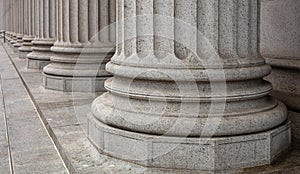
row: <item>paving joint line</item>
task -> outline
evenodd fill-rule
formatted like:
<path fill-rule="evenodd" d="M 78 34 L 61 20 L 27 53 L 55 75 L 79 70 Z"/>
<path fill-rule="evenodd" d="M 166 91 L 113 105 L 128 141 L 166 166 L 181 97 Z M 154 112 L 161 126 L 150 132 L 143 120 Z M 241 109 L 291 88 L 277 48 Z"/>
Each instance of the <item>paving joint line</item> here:
<path fill-rule="evenodd" d="M 4 97 L 3 88 L 2 78 L 0 74 L 0 91 L 2 95 L 3 109 L 5 129 L 6 139 L 8 147 L 8 151 L 9 165 L 11 173 L 12 174 L 14 174 L 13 161 L 11 151 L 11 146 L 9 134 L 8 127 L 7 117 L 6 112 L 7 114 L 6 109 L 6 105 Z"/>

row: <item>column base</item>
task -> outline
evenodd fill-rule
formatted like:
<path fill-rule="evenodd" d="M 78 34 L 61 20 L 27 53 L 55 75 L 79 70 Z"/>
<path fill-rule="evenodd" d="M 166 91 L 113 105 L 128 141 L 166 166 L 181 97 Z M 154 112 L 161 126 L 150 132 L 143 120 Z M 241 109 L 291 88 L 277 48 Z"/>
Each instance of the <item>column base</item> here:
<path fill-rule="evenodd" d="M 156 136 L 132 132 L 111 127 L 102 123 L 91 115 L 88 119 L 88 137 L 101 153 L 109 156 L 128 161 L 141 165 L 154 168 L 205 171 L 213 171 L 236 170 L 270 164 L 283 152 L 289 148 L 291 141 L 290 137 L 291 131 L 289 122 L 281 126 L 269 131 L 254 134 L 213 138 L 198 138 L 172 137 Z M 168 149 L 173 146 L 173 149 Z"/>
<path fill-rule="evenodd" d="M 19 58 L 22 59 L 26 59 L 28 54 L 32 51 L 21 51 L 19 48 Z"/>
<path fill-rule="evenodd" d="M 72 77 L 56 76 L 43 73 L 43 85 L 45 89 L 48 89 L 61 91 L 66 92 L 103 92 L 107 90 L 104 87 L 104 82 L 110 77 Z"/>
<path fill-rule="evenodd" d="M 22 45 L 14 44 L 13 47 L 13 52 L 15 53 L 19 53 L 19 49 L 21 46 Z"/>
<path fill-rule="evenodd" d="M 13 39 L 10 43 L 10 47 L 13 51 L 14 48 L 14 44 L 16 43 Z"/>
<path fill-rule="evenodd" d="M 30 69 L 42 69 L 50 63 L 51 63 L 50 60 L 37 60 L 28 58 L 27 61 L 27 68 Z"/>
<path fill-rule="evenodd" d="M 266 58 L 267 62 L 272 65 L 272 73 L 268 76 L 265 78 L 273 85 L 274 89 L 272 95 L 276 98 L 280 100 L 287 106 L 289 110 L 294 110 L 298 112 L 300 112 L 300 90 L 299 86 L 300 76 L 299 77 L 300 69 L 300 60 L 272 58 Z"/>

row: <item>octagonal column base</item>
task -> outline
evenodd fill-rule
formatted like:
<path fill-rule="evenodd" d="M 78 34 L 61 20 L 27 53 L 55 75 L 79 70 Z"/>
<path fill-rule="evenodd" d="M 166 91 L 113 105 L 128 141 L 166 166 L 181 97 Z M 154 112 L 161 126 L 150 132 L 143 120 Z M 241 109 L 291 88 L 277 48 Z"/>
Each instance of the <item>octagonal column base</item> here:
<path fill-rule="evenodd" d="M 19 47 L 19 58 L 22 59 L 26 59 L 28 54 L 32 52 L 31 51 L 27 51 L 23 50 L 21 51 Z"/>
<path fill-rule="evenodd" d="M 103 92 L 107 90 L 104 87 L 104 82 L 110 77 L 73 77 L 59 76 L 51 75 L 43 73 L 43 85 L 45 89 L 55 90 L 59 91 L 68 92 Z"/>
<path fill-rule="evenodd" d="M 30 69 L 42 69 L 50 63 L 50 61 L 48 60 L 41 60 L 29 59 L 28 57 L 27 62 L 27 68 Z"/>
<path fill-rule="evenodd" d="M 19 48 L 22 46 L 20 44 L 16 43 L 17 44 L 13 44 L 12 48 L 14 53 L 19 53 Z"/>
<path fill-rule="evenodd" d="M 17 42 L 15 40 L 11 40 L 10 43 L 10 47 L 13 51 L 14 48 L 14 44 Z"/>
<path fill-rule="evenodd" d="M 132 132 L 108 126 L 102 123 L 93 116 L 89 116 L 88 121 L 88 137 L 101 153 L 109 156 L 128 161 L 141 165 L 153 168 L 159 168 L 170 169 L 204 171 L 213 173 L 228 170 L 239 170 L 245 168 L 260 166 L 270 164 L 283 152 L 289 149 L 291 142 L 290 136 L 291 132 L 290 123 L 288 122 L 274 129 L 264 132 L 246 135 L 222 137 L 210 138 L 176 137 L 158 136 Z"/>

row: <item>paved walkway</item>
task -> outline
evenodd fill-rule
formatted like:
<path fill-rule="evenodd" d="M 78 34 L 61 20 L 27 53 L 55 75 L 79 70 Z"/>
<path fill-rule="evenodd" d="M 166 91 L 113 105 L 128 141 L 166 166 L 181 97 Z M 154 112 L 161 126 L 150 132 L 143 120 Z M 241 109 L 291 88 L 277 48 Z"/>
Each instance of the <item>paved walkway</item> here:
<path fill-rule="evenodd" d="M 17 59 L 18 55 L 13 53 L 7 44 L 2 45 L 0 44 L 0 174 L 26 174 L 38 173 L 45 174 L 59 173 L 84 174 L 183 174 L 183 171 L 171 171 L 152 169 L 147 168 L 99 154 L 97 150 L 89 141 L 85 134 L 87 126 L 86 118 L 90 111 L 91 103 L 99 94 L 75 93 L 66 93 L 57 91 L 45 90 L 42 86 L 42 72 L 39 70 L 27 70 L 25 59 Z M 300 150 L 293 149 L 273 165 L 271 165 L 248 169 L 237 172 L 223 172 L 224 174 L 235 173 L 256 174 L 260 173 L 269 174 L 300 174 Z M 197 172 L 186 172 L 186 174 L 193 174 Z M 207 172 L 200 172 L 204 174 L 210 174 Z"/>
<path fill-rule="evenodd" d="M 23 83 L 10 60 L 3 47 L 1 45 L 0 50 L 0 109 L 0 174 L 7 174 L 11 173 L 22 174 L 27 174 L 36 173 L 47 174 L 53 173 L 57 174 L 68 173 L 61 158 L 45 128 L 41 121 L 40 116 L 35 107 Z"/>
<path fill-rule="evenodd" d="M 12 173 L 19 174 L 29 174 L 34 173 L 49 174 L 53 173 L 90 174 L 139 174 L 143 173 L 148 174 L 153 173 L 152 170 L 133 164 L 108 157 L 100 154 L 89 141 L 86 135 L 87 127 L 87 120 L 86 114 L 89 114 L 92 101 L 100 94 L 74 93 L 66 93 L 58 91 L 46 90 L 42 87 L 42 74 L 41 70 L 28 70 L 26 67 L 26 59 L 18 59 L 18 54 L 13 53 L 11 48 L 6 44 L 0 44 L 0 71 L 3 93 L 3 125 L 8 122 L 7 127 L 0 125 L 3 130 L 0 134 L 0 138 L 4 137 L 0 145 L 1 159 L 0 170 L 0 174 Z M 5 135 L 8 129 L 8 136 Z M 3 143 L 8 141 L 8 144 Z M 0 112 L 2 111 L 0 106 Z"/>

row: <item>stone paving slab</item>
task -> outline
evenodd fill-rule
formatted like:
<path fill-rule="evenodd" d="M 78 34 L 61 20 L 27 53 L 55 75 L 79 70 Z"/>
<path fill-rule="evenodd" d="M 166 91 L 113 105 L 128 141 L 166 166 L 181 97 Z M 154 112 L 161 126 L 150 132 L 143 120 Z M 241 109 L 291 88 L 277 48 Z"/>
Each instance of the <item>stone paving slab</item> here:
<path fill-rule="evenodd" d="M 6 108 L 0 113 L 5 113 L 5 118 L 1 115 L 1 119 L 7 121 L 7 126 L 5 128 L 8 133 L 11 161 L 12 171 L 8 171 L 0 172 L 2 174 L 10 173 L 17 174 L 25 174 L 38 173 L 45 174 L 68 173 L 68 172 L 56 148 L 47 132 L 33 103 L 22 81 L 9 58 L 3 47 L 0 47 L 0 60 L 1 65 L 0 67 L 1 83 L 2 95 L 0 96 L 4 102 L 0 103 Z M 2 135 L 3 129 L 2 122 L 0 122 L 1 130 L 0 129 Z M 5 157 L 5 155 L 1 153 L 1 157 Z"/>
<path fill-rule="evenodd" d="M 7 174 L 5 173 L 10 173 L 10 165 L 9 148 L 7 136 L 7 132 L 6 121 L 4 104 L 3 99 L 2 89 L 2 85 L 1 76 L 0 79 L 0 173 Z"/>
<path fill-rule="evenodd" d="M 18 59 L 16 54 L 10 54 L 13 61 L 20 73 L 27 86 L 33 98 L 33 100 L 50 135 L 58 149 L 70 173 L 95 174 L 176 174 L 180 174 L 184 173 L 189 174 L 198 173 L 209 174 L 208 172 L 182 171 L 174 171 L 159 169 L 151 169 L 147 168 L 99 154 L 92 144 L 88 140 L 84 131 L 86 131 L 86 119 L 90 111 L 90 105 L 94 98 L 101 94 L 77 93 L 66 93 L 57 91 L 45 90 L 42 86 L 42 72 L 37 70 L 30 70 L 26 69 L 26 60 Z M 225 174 L 234 173 L 240 173 L 255 174 L 260 173 L 273 174 L 282 173 L 280 174 L 300 173 L 300 151 L 293 150 L 283 158 L 273 165 L 265 166 L 243 170 L 243 171 L 234 171 L 220 172 Z M 19 109 L 19 110 L 9 112 L 29 113 L 33 111 Z M 8 46 L 5 46 L 8 52 L 12 53 Z M 41 149 L 41 151 L 36 153 L 43 153 L 44 149 Z M 7 60 L 6 63 L 10 64 Z"/>

